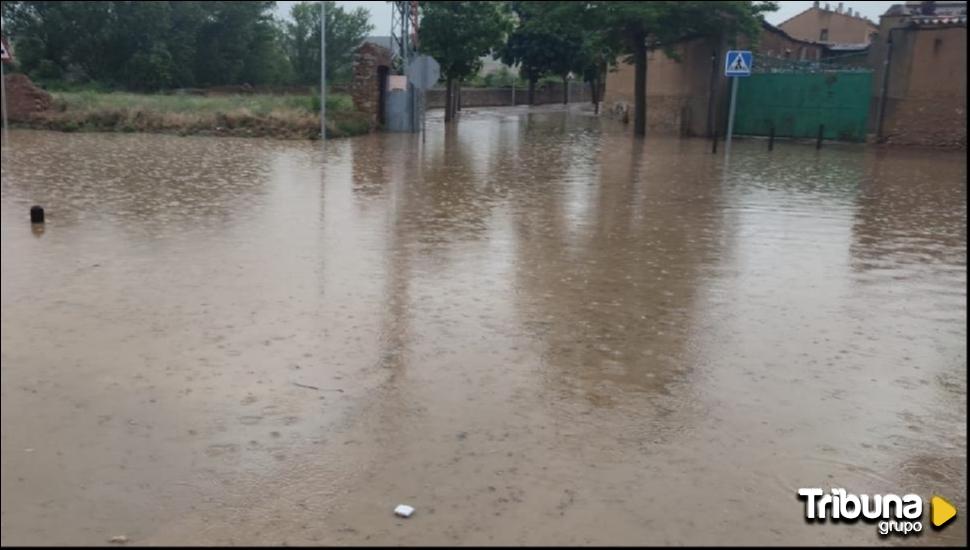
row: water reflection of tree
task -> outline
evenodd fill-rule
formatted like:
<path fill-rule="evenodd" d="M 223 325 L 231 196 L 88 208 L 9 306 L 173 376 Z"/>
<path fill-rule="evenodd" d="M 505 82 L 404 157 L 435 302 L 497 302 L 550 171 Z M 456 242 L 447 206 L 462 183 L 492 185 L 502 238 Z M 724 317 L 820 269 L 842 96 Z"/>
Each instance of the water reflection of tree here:
<path fill-rule="evenodd" d="M 702 180 L 700 191 L 684 173 L 703 177 L 704 168 L 687 171 L 691 162 L 711 163 L 705 156 L 694 159 L 669 149 L 670 144 L 630 142 L 626 136 L 602 135 L 599 140 L 592 176 L 579 172 L 571 179 L 548 179 L 531 195 L 528 206 L 519 210 L 515 225 L 519 238 L 518 276 L 521 287 L 521 308 L 529 330 L 545 343 L 548 378 L 581 393 L 595 405 L 608 405 L 628 391 L 658 397 L 669 394 L 673 383 L 684 380 L 690 365 L 684 360 L 690 339 L 693 300 L 701 269 L 715 251 L 690 224 L 696 217 L 712 224 L 716 183 Z M 580 142 L 560 155 L 536 156 L 548 164 L 533 167 L 539 173 L 562 173 L 562 166 L 590 154 L 588 144 Z M 586 187 L 591 192 L 571 198 L 582 203 L 569 210 L 569 191 Z"/>

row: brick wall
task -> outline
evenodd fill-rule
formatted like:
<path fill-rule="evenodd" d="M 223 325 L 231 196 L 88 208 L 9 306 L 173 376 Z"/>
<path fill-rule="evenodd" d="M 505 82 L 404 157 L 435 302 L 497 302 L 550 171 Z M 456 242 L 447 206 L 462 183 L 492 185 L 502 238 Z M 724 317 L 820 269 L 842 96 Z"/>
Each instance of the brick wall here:
<path fill-rule="evenodd" d="M 366 42 L 355 51 L 353 65 L 353 74 L 350 91 L 355 108 L 359 111 L 370 114 L 372 126 L 377 124 L 380 107 L 380 86 L 379 71 L 381 67 L 391 67 L 392 52 L 388 49 L 370 42 Z"/>
<path fill-rule="evenodd" d="M 723 75 L 723 52 L 728 48 L 709 39 L 699 38 L 676 46 L 678 61 L 669 57 L 661 51 L 650 51 L 647 62 L 647 127 L 666 133 L 702 136 L 710 135 L 715 127 L 722 136 L 726 126 L 730 85 Z M 621 62 L 616 69 L 608 73 L 604 98 L 604 110 L 608 115 L 632 121 L 634 100 L 634 70 L 632 65 Z M 798 59 L 821 59 L 823 46 L 794 39 L 775 27 L 765 23 L 756 50 L 756 61 L 759 54 Z M 748 45 L 742 39 L 737 47 L 742 50 Z"/>
<path fill-rule="evenodd" d="M 966 98 L 967 35 L 965 26 L 927 27 L 910 27 L 892 32 L 893 47 L 888 84 L 885 80 L 884 62 L 886 58 L 889 30 L 905 24 L 904 19 L 884 17 L 879 35 L 871 48 L 869 62 L 875 70 L 873 81 L 873 97 L 870 119 L 871 132 L 878 133 L 880 106 L 883 102 L 883 85 L 887 84 L 882 126 L 882 140 L 888 144 L 911 145 L 965 149 L 967 137 Z"/>

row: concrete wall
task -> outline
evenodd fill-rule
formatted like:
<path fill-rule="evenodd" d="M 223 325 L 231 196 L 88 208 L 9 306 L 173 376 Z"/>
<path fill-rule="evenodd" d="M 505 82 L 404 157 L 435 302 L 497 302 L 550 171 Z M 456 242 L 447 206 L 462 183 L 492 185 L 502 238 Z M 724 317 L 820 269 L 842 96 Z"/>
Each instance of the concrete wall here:
<path fill-rule="evenodd" d="M 966 26 L 910 26 L 904 18 L 884 17 L 879 35 L 870 50 L 869 64 L 875 69 L 873 81 L 873 98 L 870 120 L 871 132 L 878 133 L 880 108 L 883 101 L 883 85 L 886 89 L 882 127 L 882 140 L 888 143 L 966 149 L 967 128 L 966 109 L 967 85 L 967 37 Z M 893 47 L 888 82 L 885 81 L 885 62 L 888 46 L 889 30 L 899 28 L 892 32 Z"/>
<path fill-rule="evenodd" d="M 780 24 L 779 27 L 793 37 L 803 40 L 831 43 L 852 43 L 861 44 L 870 43 L 871 35 L 877 31 L 877 26 L 872 22 L 862 17 L 816 7 L 812 7 Z M 827 39 L 823 40 L 820 33 L 823 28 L 828 30 Z"/>
<path fill-rule="evenodd" d="M 461 92 L 461 99 L 462 107 L 511 106 L 513 97 L 512 88 L 463 88 Z M 562 103 L 563 95 L 563 89 L 561 84 L 551 84 L 536 90 L 535 99 L 537 104 Z M 588 84 L 577 82 L 570 82 L 570 103 L 591 102 L 591 90 Z M 426 93 L 427 108 L 443 108 L 445 103 L 445 88 L 432 88 Z M 523 105 L 528 104 L 528 90 L 524 88 L 517 88 L 514 95 L 516 105 Z"/>
<path fill-rule="evenodd" d="M 686 135 L 707 135 L 708 104 L 712 92 L 719 95 L 712 87 L 724 86 L 715 77 L 712 82 L 712 56 L 716 48 L 709 40 L 700 39 L 679 46 L 676 51 L 682 60 L 676 61 L 660 51 L 652 51 L 648 54 L 647 73 L 647 127 L 669 133 L 676 133 Z M 622 63 L 607 75 L 604 105 L 609 113 L 620 118 L 631 118 L 633 109 L 635 72 L 631 64 Z"/>

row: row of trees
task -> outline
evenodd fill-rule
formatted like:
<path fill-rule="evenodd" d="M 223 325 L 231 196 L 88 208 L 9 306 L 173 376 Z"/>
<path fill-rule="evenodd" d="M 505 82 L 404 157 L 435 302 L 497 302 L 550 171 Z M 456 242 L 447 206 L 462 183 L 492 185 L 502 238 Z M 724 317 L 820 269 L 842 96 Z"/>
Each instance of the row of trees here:
<path fill-rule="evenodd" d="M 96 82 L 113 87 L 143 91 L 169 88 L 243 84 L 317 84 L 320 76 L 320 2 L 302 2 L 292 7 L 289 22 L 276 17 L 276 1 L 4 1 L 3 6 L 4 35 L 13 40 L 19 68 L 35 79 L 48 83 L 61 81 Z M 330 1 L 327 6 L 327 72 L 331 83 L 348 79 L 351 71 L 352 52 L 372 29 L 366 8 L 348 11 Z"/>
<path fill-rule="evenodd" d="M 4 33 L 13 40 L 20 68 L 39 81 L 93 81 L 134 90 L 238 84 L 317 84 L 320 74 L 320 2 L 302 2 L 292 6 L 289 22 L 275 17 L 275 1 L 5 1 L 3 5 Z M 455 85 L 479 72 L 482 57 L 493 52 L 509 65 L 517 65 L 529 84 L 529 102 L 533 102 L 537 80 L 551 74 L 566 81 L 570 73 L 585 79 L 597 95 L 608 68 L 622 58 L 635 64 L 635 134 L 645 134 L 647 52 L 660 48 L 673 57 L 675 45 L 695 37 L 712 37 L 726 44 L 742 36 L 757 38 L 763 12 L 777 8 L 771 1 L 638 1 L 547 2 L 543 1 L 421 1 L 421 49 L 438 59 L 447 85 L 446 120 L 453 118 Z M 330 82 L 342 82 L 350 77 L 353 51 L 372 29 L 366 9 L 348 10 L 327 1 L 327 75 Z"/>
<path fill-rule="evenodd" d="M 613 1 L 569 2 L 520 1 L 507 2 L 433 1 L 422 3 L 421 48 L 440 62 L 450 98 L 455 83 L 476 73 L 480 67 L 479 59 L 490 52 L 497 53 L 505 63 L 519 66 L 520 72 L 529 82 L 529 99 L 533 100 L 536 82 L 544 75 L 557 75 L 565 81 L 570 74 L 578 75 L 591 84 L 596 95 L 608 68 L 621 59 L 635 65 L 634 133 L 644 136 L 646 124 L 647 53 L 652 50 L 661 50 L 676 59 L 675 47 L 684 41 L 708 36 L 720 42 L 731 43 L 741 36 L 756 40 L 760 32 L 763 13 L 778 8 L 773 2 L 731 1 L 655 1 L 647 2 Z M 446 101 L 446 121 L 454 117 L 454 108 L 451 101 Z"/>

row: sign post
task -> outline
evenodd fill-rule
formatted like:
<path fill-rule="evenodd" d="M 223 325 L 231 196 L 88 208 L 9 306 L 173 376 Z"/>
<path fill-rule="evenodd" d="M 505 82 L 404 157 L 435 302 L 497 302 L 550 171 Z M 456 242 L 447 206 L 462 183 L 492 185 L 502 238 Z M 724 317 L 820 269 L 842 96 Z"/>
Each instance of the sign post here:
<path fill-rule="evenodd" d="M 3 116 L 2 121 L 3 141 L 3 145 L 9 147 L 9 139 L 7 119 L 7 105 L 5 87 L 5 72 L 2 67 L 8 63 L 12 63 L 13 59 L 8 44 L 4 38 L 0 35 L 0 102 L 2 102 L 2 110 Z"/>
<path fill-rule="evenodd" d="M 320 28 L 320 56 L 321 66 L 320 95 L 320 105 L 321 143 L 326 142 L 326 124 L 325 120 L 326 110 L 326 77 L 325 73 L 326 65 L 326 49 L 325 45 L 326 29 L 326 9 L 325 2 L 320 2 L 321 17 Z"/>
<path fill-rule="evenodd" d="M 423 133 L 425 128 L 424 124 L 425 116 L 425 92 L 440 80 L 440 66 L 438 62 L 428 55 L 420 55 L 413 59 L 406 70 L 406 75 L 413 85 L 415 98 L 414 105 L 419 105 L 414 110 L 413 117 L 416 118 L 420 116 L 421 124 L 421 132 Z M 411 131 L 417 131 L 417 125 L 415 124 Z M 420 102 L 416 101 L 419 94 L 421 98 Z"/>
<path fill-rule="evenodd" d="M 725 144 L 725 153 L 727 154 L 730 150 L 735 116 L 737 91 L 738 87 L 738 78 L 750 76 L 753 59 L 752 51 L 740 50 L 729 50 L 726 55 L 725 60 L 725 76 L 732 79 L 730 105 L 728 119 L 728 125 Z"/>

